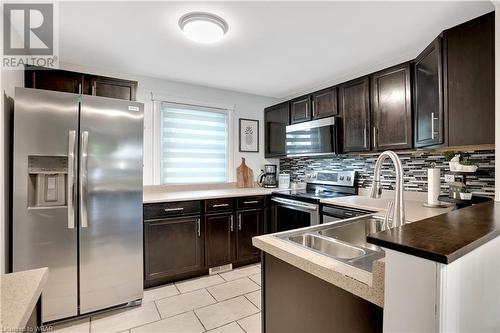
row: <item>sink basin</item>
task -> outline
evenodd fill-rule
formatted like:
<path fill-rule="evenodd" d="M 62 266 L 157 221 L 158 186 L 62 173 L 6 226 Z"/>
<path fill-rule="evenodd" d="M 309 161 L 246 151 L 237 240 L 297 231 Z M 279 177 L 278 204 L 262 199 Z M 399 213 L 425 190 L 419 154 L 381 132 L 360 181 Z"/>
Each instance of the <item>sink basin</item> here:
<path fill-rule="evenodd" d="M 348 260 L 358 258 L 366 254 L 366 251 L 351 245 L 342 243 L 334 239 L 323 237 L 313 234 L 303 234 L 298 236 L 289 237 L 289 241 L 295 242 L 301 245 L 334 257 Z"/>
<path fill-rule="evenodd" d="M 369 234 L 378 232 L 383 230 L 383 219 L 370 216 L 370 217 L 363 218 L 344 223 L 335 224 L 328 228 L 319 230 L 318 234 L 336 239 L 355 245 L 369 248 L 375 250 L 381 250 L 380 247 L 366 242 L 366 236 Z"/>
<path fill-rule="evenodd" d="M 355 267 L 371 272 L 372 268 L 373 262 L 384 257 L 385 253 L 382 248 L 366 242 L 366 235 L 384 230 L 384 222 L 382 218 L 371 215 L 366 215 L 360 217 L 328 223 L 300 229 L 288 231 L 276 234 L 275 236 L 291 243 L 321 254 Z"/>

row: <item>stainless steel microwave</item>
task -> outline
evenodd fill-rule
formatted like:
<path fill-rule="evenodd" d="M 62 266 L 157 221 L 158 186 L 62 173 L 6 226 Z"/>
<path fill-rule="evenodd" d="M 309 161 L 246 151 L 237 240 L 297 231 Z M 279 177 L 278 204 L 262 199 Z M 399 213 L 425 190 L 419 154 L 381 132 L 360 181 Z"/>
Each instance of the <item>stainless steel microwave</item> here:
<path fill-rule="evenodd" d="M 339 117 L 330 117 L 317 120 L 300 123 L 292 125 L 286 126 L 286 153 L 287 157 L 302 156 L 308 156 L 329 155 L 338 153 L 338 133 L 337 128 L 339 121 Z"/>

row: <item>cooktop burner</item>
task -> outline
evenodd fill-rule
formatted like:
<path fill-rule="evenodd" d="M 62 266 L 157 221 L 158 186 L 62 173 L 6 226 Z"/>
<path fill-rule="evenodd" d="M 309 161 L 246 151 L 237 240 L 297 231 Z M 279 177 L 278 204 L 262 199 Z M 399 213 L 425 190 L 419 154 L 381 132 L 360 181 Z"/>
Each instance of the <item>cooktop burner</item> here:
<path fill-rule="evenodd" d="M 273 192 L 273 195 L 298 200 L 316 203 L 323 199 L 355 195 L 357 194 L 357 188 L 355 184 L 355 171 L 341 172 L 333 172 L 323 171 L 321 172 L 317 172 L 308 179 L 306 188 L 299 190 L 292 190 L 276 192 Z"/>

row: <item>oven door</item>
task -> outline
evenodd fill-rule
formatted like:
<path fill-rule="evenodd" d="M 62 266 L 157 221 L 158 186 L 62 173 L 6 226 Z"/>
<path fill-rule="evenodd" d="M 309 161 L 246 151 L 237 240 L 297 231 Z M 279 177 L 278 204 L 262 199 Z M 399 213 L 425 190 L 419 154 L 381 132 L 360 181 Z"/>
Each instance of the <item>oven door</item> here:
<path fill-rule="evenodd" d="M 275 215 L 274 219 L 275 223 L 274 230 L 277 232 L 285 231 L 319 224 L 319 210 L 318 205 L 304 202 L 277 197 L 272 197 L 271 199 L 275 204 Z"/>
<path fill-rule="evenodd" d="M 337 126 L 338 118 L 334 117 L 330 117 L 317 120 L 286 126 L 286 153 L 288 157 L 299 156 L 308 156 L 329 155 L 338 153 L 338 145 Z"/>

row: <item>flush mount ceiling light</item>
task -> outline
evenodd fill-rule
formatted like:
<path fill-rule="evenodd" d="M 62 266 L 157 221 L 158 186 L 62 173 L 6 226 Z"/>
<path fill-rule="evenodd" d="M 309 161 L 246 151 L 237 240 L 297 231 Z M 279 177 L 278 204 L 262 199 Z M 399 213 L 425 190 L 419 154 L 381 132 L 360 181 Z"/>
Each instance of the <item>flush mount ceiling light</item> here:
<path fill-rule="evenodd" d="M 193 12 L 182 16 L 179 20 L 179 26 L 187 38 L 196 42 L 203 43 L 213 43 L 221 40 L 228 30 L 228 25 L 226 21 L 220 17 L 211 13 L 201 12 Z"/>

